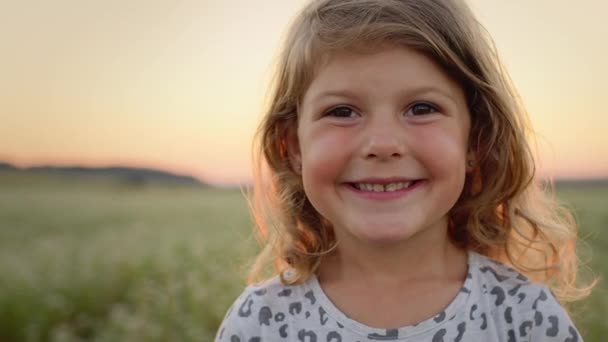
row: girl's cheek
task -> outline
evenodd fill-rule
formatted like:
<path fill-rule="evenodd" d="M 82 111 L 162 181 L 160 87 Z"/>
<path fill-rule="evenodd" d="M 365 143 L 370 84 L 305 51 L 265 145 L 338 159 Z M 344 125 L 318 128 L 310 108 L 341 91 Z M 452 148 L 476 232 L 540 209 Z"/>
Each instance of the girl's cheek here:
<path fill-rule="evenodd" d="M 309 171 L 321 176 L 325 175 L 329 176 L 335 173 L 345 161 L 352 156 L 354 145 L 354 137 L 345 130 L 341 129 L 325 129 L 323 130 L 313 131 L 306 135 L 301 140 L 304 168 L 308 168 Z"/>
<path fill-rule="evenodd" d="M 425 164 L 438 166 L 434 170 L 449 173 L 464 171 L 466 154 L 467 149 L 466 140 L 458 130 L 452 129 L 446 129 L 435 128 L 427 130 L 417 130 L 411 140 L 415 145 L 415 149 L 412 145 L 411 152 L 419 159 L 425 161 Z"/>
<path fill-rule="evenodd" d="M 308 147 L 309 150 L 314 151 L 314 154 L 322 157 L 331 158 L 332 155 L 339 154 L 343 152 L 351 146 L 345 146 L 344 144 L 353 138 L 348 129 L 328 127 L 319 128 L 308 131 L 301 140 L 302 144 Z"/>

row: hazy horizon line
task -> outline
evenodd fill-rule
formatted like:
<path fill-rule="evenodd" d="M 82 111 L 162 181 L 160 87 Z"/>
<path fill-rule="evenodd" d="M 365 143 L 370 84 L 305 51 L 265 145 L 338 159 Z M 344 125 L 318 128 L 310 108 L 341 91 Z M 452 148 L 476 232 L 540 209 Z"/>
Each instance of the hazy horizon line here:
<path fill-rule="evenodd" d="M 9 165 L 20 170 L 25 170 L 33 168 L 47 167 L 66 168 L 72 168 L 76 167 L 81 168 L 127 168 L 153 170 L 160 171 L 173 174 L 178 176 L 191 177 L 202 183 L 217 186 L 225 187 L 244 186 L 248 186 L 252 184 L 254 180 L 245 178 L 240 181 L 234 182 L 220 182 L 198 176 L 195 172 L 190 171 L 179 168 L 164 167 L 158 163 L 136 162 L 126 162 L 114 161 L 87 163 L 88 162 L 55 162 L 51 161 L 22 163 L 16 162 L 6 158 L 0 158 L 0 165 L 3 164 Z M 569 175 L 559 176 L 547 176 L 539 173 L 536 178 L 543 181 L 549 180 L 555 182 L 582 181 L 599 181 L 608 180 L 608 175 L 586 176 Z"/>

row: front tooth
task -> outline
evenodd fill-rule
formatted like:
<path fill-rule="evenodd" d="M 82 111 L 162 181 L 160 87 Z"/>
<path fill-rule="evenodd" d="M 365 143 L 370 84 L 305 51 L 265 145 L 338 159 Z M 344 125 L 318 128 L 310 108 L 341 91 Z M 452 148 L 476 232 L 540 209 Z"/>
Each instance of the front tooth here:
<path fill-rule="evenodd" d="M 396 187 L 395 185 L 396 190 L 400 190 L 404 188 L 404 183 L 400 182 L 401 183 L 396 183 Z"/>
<path fill-rule="evenodd" d="M 410 186 L 412 182 L 410 181 L 411 182 L 407 182 L 403 183 L 403 188 L 409 188 L 409 186 Z"/>
<path fill-rule="evenodd" d="M 396 190 L 399 183 L 395 184 L 397 183 L 391 183 L 386 186 L 385 185 L 386 191 L 391 192 L 395 191 Z"/>
<path fill-rule="evenodd" d="M 379 184 L 375 184 L 374 186 L 373 184 L 373 191 L 378 192 L 383 192 L 384 190 L 384 186 Z"/>

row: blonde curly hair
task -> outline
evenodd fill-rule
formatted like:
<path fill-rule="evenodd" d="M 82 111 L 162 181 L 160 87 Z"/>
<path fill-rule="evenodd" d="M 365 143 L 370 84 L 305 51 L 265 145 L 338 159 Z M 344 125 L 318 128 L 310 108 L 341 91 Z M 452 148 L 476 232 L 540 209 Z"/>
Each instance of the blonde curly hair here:
<path fill-rule="evenodd" d="M 255 222 L 257 235 L 263 246 L 251 269 L 249 281 L 253 282 L 278 274 L 286 285 L 302 282 L 315 272 L 323 255 L 332 250 L 336 243 L 331 224 L 320 215 L 306 197 L 300 175 L 292 168 L 287 151 L 288 132 L 297 126 L 299 103 L 313 79 L 323 57 L 338 49 L 373 49 L 383 43 L 412 48 L 435 60 L 448 75 L 458 82 L 464 91 L 471 118 L 470 149 L 475 152 L 477 164 L 475 171 L 468 175 L 461 196 L 450 212 L 449 235 L 455 243 L 513 267 L 533 280 L 547 284 L 561 301 L 571 301 L 587 296 L 592 286 L 582 287 L 577 283 L 578 259 L 575 252 L 577 228 L 571 214 L 556 202 L 535 179 L 535 161 L 527 140 L 531 133 L 526 113 L 498 56 L 491 39 L 464 2 L 456 0 L 317 0 L 308 4 L 294 20 L 288 33 L 279 57 L 264 117 L 258 129 L 253 147 L 255 185 L 250 205 Z M 286 269 L 295 269 L 295 276 L 288 279 L 282 275 Z"/>

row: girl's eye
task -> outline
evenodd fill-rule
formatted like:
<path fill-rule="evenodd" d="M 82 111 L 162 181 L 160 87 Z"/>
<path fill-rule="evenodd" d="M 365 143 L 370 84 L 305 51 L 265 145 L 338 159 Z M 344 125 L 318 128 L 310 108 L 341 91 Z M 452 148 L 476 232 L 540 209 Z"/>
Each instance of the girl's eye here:
<path fill-rule="evenodd" d="M 354 116 L 355 114 L 354 110 L 348 107 L 344 106 L 340 106 L 332 109 L 326 113 L 326 115 L 334 117 L 349 118 Z"/>
<path fill-rule="evenodd" d="M 435 112 L 437 112 L 437 108 L 430 104 L 426 103 L 418 103 L 414 105 L 413 105 L 410 110 L 411 111 L 411 115 L 415 116 L 419 116 L 431 114 Z"/>

